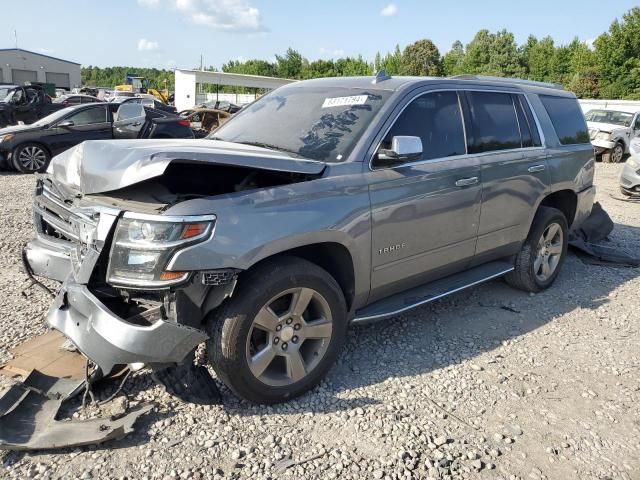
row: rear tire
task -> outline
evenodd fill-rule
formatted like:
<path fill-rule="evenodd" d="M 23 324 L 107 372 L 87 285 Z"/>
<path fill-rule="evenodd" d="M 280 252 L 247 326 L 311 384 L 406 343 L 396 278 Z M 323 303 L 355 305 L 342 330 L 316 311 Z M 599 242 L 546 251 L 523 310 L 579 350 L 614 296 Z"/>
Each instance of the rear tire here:
<path fill-rule="evenodd" d="M 285 401 L 305 393 L 319 383 L 335 361 L 343 346 L 347 327 L 347 309 L 343 293 L 336 281 L 329 273 L 311 262 L 295 257 L 279 257 L 244 273 L 233 296 L 211 315 L 208 321 L 209 339 L 207 349 L 209 361 L 220 379 L 239 397 L 257 403 L 271 404 Z"/>
<path fill-rule="evenodd" d="M 51 157 L 48 151 L 41 145 L 34 143 L 27 143 L 14 148 L 12 155 L 12 163 L 14 168 L 21 173 L 29 173 L 44 172 L 49 164 Z"/>
<path fill-rule="evenodd" d="M 562 212 L 554 208 L 541 206 L 535 216 L 528 236 L 515 260 L 515 269 L 504 277 L 506 282 L 513 287 L 524 291 L 536 293 L 546 289 L 554 282 L 557 277 L 566 257 L 568 241 L 568 231 L 567 220 Z"/>

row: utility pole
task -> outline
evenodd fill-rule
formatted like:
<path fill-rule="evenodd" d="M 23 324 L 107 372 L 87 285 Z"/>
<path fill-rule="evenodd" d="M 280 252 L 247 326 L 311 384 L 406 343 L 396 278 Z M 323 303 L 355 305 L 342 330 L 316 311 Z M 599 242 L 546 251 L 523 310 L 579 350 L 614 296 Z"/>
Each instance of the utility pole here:
<path fill-rule="evenodd" d="M 14 29 L 14 34 L 15 46 L 16 50 L 18 47 L 18 43 L 17 30 Z"/>
<path fill-rule="evenodd" d="M 203 56 L 201 53 L 200 60 L 201 60 L 200 65 L 200 70 L 203 71 L 204 71 L 203 64 Z"/>

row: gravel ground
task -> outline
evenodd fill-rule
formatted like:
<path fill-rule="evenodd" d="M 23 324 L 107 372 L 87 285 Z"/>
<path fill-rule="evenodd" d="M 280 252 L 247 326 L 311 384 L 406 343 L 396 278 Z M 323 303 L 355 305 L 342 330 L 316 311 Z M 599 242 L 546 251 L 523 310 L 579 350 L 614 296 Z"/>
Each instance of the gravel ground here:
<path fill-rule="evenodd" d="M 196 478 L 334 478 L 357 479 L 409 478 L 562 479 L 640 479 L 640 351 L 638 295 L 640 270 L 586 265 L 571 253 L 556 284 L 543 294 L 529 295 L 509 288 L 499 280 L 444 299 L 387 322 L 351 329 L 344 354 L 322 385 L 307 395 L 283 405 L 263 407 L 240 402 L 224 389 L 222 406 L 196 406 L 179 403 L 153 383 L 148 372 L 138 372 L 126 386 L 130 405 L 151 399 L 158 407 L 137 423 L 137 432 L 120 441 L 95 447 L 56 452 L 1 454 L 0 478 Z M 0 252 L 0 360 L 7 357 L 9 348 L 46 330 L 42 319 L 50 299 L 37 288 L 22 292 L 29 282 L 19 270 L 20 248 L 32 233 L 30 206 L 34 177 L 8 174 L 0 176 Z M 598 199 L 616 223 L 610 244 L 640 253 L 640 205 L 618 201 L 617 164 L 597 166 Z M 115 412 L 127 402 L 121 396 L 115 404 L 104 409 Z"/>

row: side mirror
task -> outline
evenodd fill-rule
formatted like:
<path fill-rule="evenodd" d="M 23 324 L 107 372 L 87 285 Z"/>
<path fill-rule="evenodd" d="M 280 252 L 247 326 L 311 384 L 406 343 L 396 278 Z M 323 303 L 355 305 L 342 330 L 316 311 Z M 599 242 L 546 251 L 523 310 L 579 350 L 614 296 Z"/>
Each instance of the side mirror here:
<path fill-rule="evenodd" d="M 416 136 L 394 136 L 392 139 L 392 144 L 390 149 L 380 149 L 378 155 L 378 159 L 394 162 L 402 162 L 410 160 L 417 160 L 422 156 L 423 148 L 421 138 Z"/>
<path fill-rule="evenodd" d="M 65 128 L 74 126 L 76 124 L 71 120 L 65 120 L 57 124 L 58 128 L 59 127 Z"/>

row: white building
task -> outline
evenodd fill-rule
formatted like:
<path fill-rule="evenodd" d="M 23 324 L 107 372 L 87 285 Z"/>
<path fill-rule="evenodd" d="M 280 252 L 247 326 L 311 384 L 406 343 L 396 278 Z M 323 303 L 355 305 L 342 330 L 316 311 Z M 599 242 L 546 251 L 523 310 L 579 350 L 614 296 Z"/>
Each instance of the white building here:
<path fill-rule="evenodd" d="M 195 70 L 175 69 L 175 105 L 178 111 L 188 109 L 194 106 L 216 98 L 234 103 L 247 103 L 253 99 L 254 95 L 216 94 L 207 94 L 201 93 L 201 85 L 222 85 L 253 88 L 270 90 L 294 81 L 289 79 L 252 75 Z"/>
<path fill-rule="evenodd" d="M 81 84 L 80 64 L 38 53 L 16 48 L 10 49 L 0 49 L 0 83 L 8 83 L 22 85 L 26 82 L 34 82 L 53 83 L 58 88 L 70 89 Z"/>

